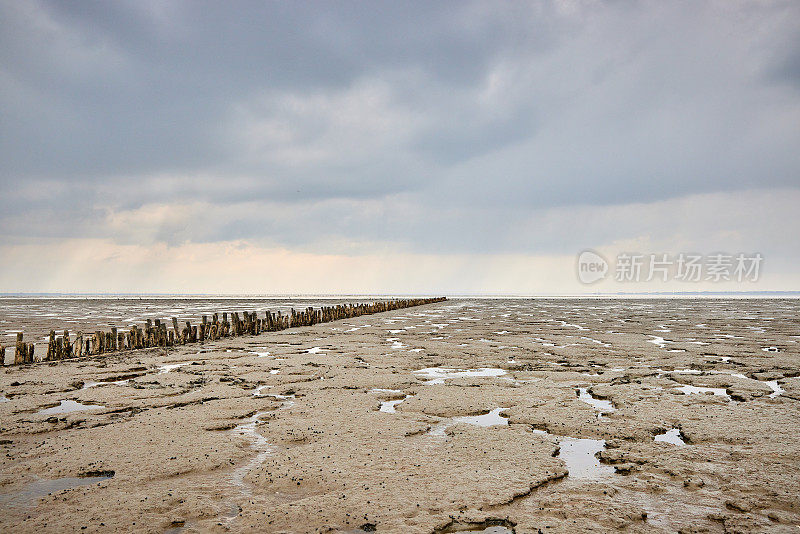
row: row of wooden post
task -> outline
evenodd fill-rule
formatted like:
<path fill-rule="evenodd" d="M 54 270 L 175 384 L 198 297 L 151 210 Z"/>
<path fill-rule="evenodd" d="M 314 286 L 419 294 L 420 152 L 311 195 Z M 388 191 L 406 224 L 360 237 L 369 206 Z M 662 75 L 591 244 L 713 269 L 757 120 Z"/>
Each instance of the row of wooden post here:
<path fill-rule="evenodd" d="M 446 297 L 402 299 L 367 304 L 324 306 L 319 309 L 309 308 L 298 312 L 292 308 L 290 314 L 272 313 L 267 310 L 262 318 L 255 312 L 242 312 L 241 318 L 238 312 L 229 313 L 213 314 L 210 322 L 205 314 L 199 324 L 193 325 L 187 320 L 184 328 L 179 328 L 178 318 L 172 317 L 172 329 L 158 319 L 152 321 L 147 318 L 145 328 L 132 326 L 126 332 L 113 327 L 109 332 L 99 331 L 85 337 L 82 332 L 78 332 L 74 340 L 70 338 L 69 330 L 65 330 L 62 336 L 56 336 L 55 331 L 50 331 L 47 353 L 43 361 L 53 361 L 120 351 L 156 347 L 169 347 L 233 336 L 252 335 L 327 322 L 444 301 Z M 14 364 L 34 363 L 34 343 L 24 343 L 22 333 L 17 333 Z M 5 347 L 0 344 L 0 363 L 5 361 Z"/>

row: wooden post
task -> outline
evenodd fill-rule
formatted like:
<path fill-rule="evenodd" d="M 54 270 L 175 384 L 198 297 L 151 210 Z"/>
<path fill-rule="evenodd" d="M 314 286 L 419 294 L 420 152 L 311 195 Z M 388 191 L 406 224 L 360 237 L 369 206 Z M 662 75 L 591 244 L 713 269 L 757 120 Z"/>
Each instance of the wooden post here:
<path fill-rule="evenodd" d="M 18 332 L 16 337 L 16 341 L 14 363 L 17 364 L 21 364 L 25 363 L 25 355 L 26 347 L 23 341 L 23 333 Z"/>
<path fill-rule="evenodd" d="M 56 342 L 56 338 L 55 331 L 51 329 L 49 336 L 48 346 L 45 358 L 46 361 L 52 361 L 55 357 Z"/>
<path fill-rule="evenodd" d="M 70 336 L 69 331 L 65 329 L 63 333 L 63 353 L 61 357 L 62 359 L 71 358 L 73 357 L 73 346 L 70 342 Z"/>
<path fill-rule="evenodd" d="M 76 336 L 76 339 L 74 343 L 74 347 L 73 352 L 75 357 L 81 357 L 83 352 L 83 336 L 82 331 L 79 331 Z"/>

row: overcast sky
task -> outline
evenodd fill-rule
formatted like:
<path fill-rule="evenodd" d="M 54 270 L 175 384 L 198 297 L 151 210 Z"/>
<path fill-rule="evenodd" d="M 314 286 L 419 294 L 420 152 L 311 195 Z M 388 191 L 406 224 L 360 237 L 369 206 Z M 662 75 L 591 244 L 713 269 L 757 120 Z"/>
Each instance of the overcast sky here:
<path fill-rule="evenodd" d="M 560 293 L 631 290 L 800 290 L 800 1 L 753 1 L 367 2 L 0 1 L 0 292 L 133 292 L 288 293 L 339 292 Z M 612 260 L 619 253 L 762 253 L 764 270 L 757 284 L 580 284 L 575 277 L 576 255 L 588 247 Z"/>

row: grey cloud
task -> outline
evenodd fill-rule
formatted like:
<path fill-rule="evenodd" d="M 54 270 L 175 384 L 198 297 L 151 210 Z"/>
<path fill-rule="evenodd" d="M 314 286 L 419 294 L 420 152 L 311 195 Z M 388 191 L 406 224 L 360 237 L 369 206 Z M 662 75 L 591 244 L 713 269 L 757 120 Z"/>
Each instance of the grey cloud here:
<path fill-rule="evenodd" d="M 243 239 L 294 247 L 333 250 L 382 242 L 410 250 L 504 252 L 566 249 L 565 231 L 558 223 L 541 231 L 535 222 L 552 210 L 656 202 L 699 194 L 800 187 L 800 109 L 797 92 L 776 90 L 774 79 L 796 81 L 800 8 L 793 2 L 702 4 L 694 2 L 591 3 L 389 2 L 342 3 L 262 2 L 228 4 L 220 2 L 60 2 L 0 3 L 0 180 L 6 191 L 0 199 L 0 225 L 8 235 L 39 237 L 110 237 L 120 242 L 166 243 Z M 637 233 L 607 225 L 593 240 L 607 242 Z M 158 208 L 174 205 L 174 216 Z"/>

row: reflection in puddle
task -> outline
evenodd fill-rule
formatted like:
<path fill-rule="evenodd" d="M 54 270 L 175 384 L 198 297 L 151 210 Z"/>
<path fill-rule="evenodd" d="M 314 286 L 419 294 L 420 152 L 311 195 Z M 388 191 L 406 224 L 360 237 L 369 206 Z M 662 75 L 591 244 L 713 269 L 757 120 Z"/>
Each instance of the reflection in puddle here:
<path fill-rule="evenodd" d="M 247 474 L 253 469 L 261 465 L 272 452 L 274 448 L 256 429 L 261 417 L 269 413 L 269 411 L 261 411 L 248 418 L 246 422 L 238 425 L 230 431 L 233 433 L 245 437 L 251 441 L 251 448 L 259 453 L 247 463 L 235 469 L 231 476 L 231 483 L 245 496 L 251 495 L 251 488 L 244 480 Z M 283 401 L 281 409 L 290 407 L 294 404 L 295 394 L 286 395 L 272 394 L 262 395 L 261 390 L 270 386 L 258 386 L 252 395 L 259 397 L 271 397 Z M 230 511 L 222 516 L 227 523 L 239 516 L 240 507 L 230 502 Z"/>
<path fill-rule="evenodd" d="M 280 394 L 262 394 L 261 391 L 267 388 L 271 388 L 274 386 L 266 385 L 261 385 L 256 388 L 253 393 L 253 396 L 258 397 L 268 397 L 273 398 L 277 400 L 283 401 L 281 409 L 290 407 L 294 405 L 294 401 L 296 398 L 296 394 L 288 394 L 284 395 Z"/>
<path fill-rule="evenodd" d="M 603 450 L 605 446 L 605 441 L 601 440 L 572 438 L 562 438 L 559 443 L 561 448 L 558 457 L 565 461 L 569 472 L 568 476 L 578 479 L 597 479 L 614 473 L 614 467 L 601 464 L 596 454 Z"/>
<path fill-rule="evenodd" d="M 380 408 L 379 412 L 388 413 L 396 413 L 396 406 L 414 395 L 406 395 L 400 399 L 396 399 L 385 401 L 381 401 Z M 374 388 L 369 391 L 372 393 L 385 393 L 400 394 L 403 392 L 400 390 L 377 388 Z"/>
<path fill-rule="evenodd" d="M 246 464 L 235 469 L 231 477 L 232 482 L 243 494 L 250 495 L 250 487 L 244 483 L 244 478 L 248 472 L 262 463 L 273 450 L 272 445 L 262 436 L 255 430 L 260 418 L 268 412 L 257 412 L 244 423 L 237 426 L 230 432 L 248 438 L 251 442 L 251 448 L 260 452 Z"/>
<path fill-rule="evenodd" d="M 313 347 L 311 348 L 306 350 L 306 353 L 311 354 L 320 354 L 322 349 L 320 348 L 322 347 Z"/>
<path fill-rule="evenodd" d="M 654 441 L 659 442 L 663 442 L 668 443 L 679 446 L 686 445 L 680 434 L 680 429 L 674 428 L 662 434 L 654 436 Z"/>
<path fill-rule="evenodd" d="M 609 413 L 615 411 L 615 409 L 612 402 L 594 397 L 588 392 L 587 388 L 579 388 L 578 390 L 579 394 L 578 399 L 592 406 L 600 412 L 600 414 Z"/>
<path fill-rule="evenodd" d="M 780 395 L 786 391 L 780 387 L 777 380 L 763 382 L 774 391 L 768 395 L 770 398 L 774 398 Z"/>
<path fill-rule="evenodd" d="M 432 427 L 428 434 L 434 436 L 444 436 L 447 428 L 458 423 L 465 423 L 485 427 L 501 425 L 508 425 L 508 419 L 500 415 L 507 408 L 496 408 L 485 414 L 474 416 L 464 416 L 454 417 L 441 422 Z"/>
<path fill-rule="evenodd" d="M 675 389 L 682 391 L 685 395 L 698 394 L 712 394 L 715 396 L 720 396 L 725 398 L 729 401 L 732 401 L 725 388 L 702 387 L 690 385 L 683 385 Z"/>
<path fill-rule="evenodd" d="M 47 495 L 81 486 L 90 485 L 104 481 L 113 477 L 113 471 L 109 475 L 86 477 L 67 477 L 55 479 L 38 479 L 28 484 L 20 491 L 8 494 L 0 494 L 0 507 L 5 508 L 26 508 L 35 505 L 35 501 Z"/>
<path fill-rule="evenodd" d="M 615 469 L 611 466 L 601 464 L 596 455 L 605 448 L 605 440 L 565 437 L 554 435 L 542 430 L 537 429 L 532 432 L 541 435 L 546 435 L 556 439 L 559 444 L 560 449 L 557 457 L 563 460 L 566 464 L 569 477 L 575 479 L 591 480 L 605 477 L 614 473 Z"/>
<path fill-rule="evenodd" d="M 426 379 L 426 384 L 441 384 L 448 379 L 474 377 L 498 377 L 506 374 L 505 370 L 497 368 L 487 368 L 471 369 L 467 370 L 450 368 L 437 368 L 427 368 L 415 371 L 414 374 L 421 378 Z"/>
<path fill-rule="evenodd" d="M 187 365 L 190 362 L 182 362 L 184 363 L 169 364 L 158 366 L 158 374 L 165 374 L 171 371 Z"/>
<path fill-rule="evenodd" d="M 387 338 L 387 342 L 392 342 L 392 346 L 391 347 L 392 349 L 396 349 L 405 348 L 407 345 L 404 344 L 399 341 L 399 338 L 391 337 L 393 338 Z"/>
<path fill-rule="evenodd" d="M 125 380 L 121 380 L 109 382 L 95 381 L 86 381 L 81 388 L 83 390 L 88 389 L 94 387 L 108 385 L 126 385 L 130 380 L 126 378 Z"/>
<path fill-rule="evenodd" d="M 106 407 L 101 405 L 82 404 L 73 400 L 62 400 L 59 405 L 41 410 L 36 413 L 46 415 L 62 414 L 80 411 L 101 409 Z"/>
<path fill-rule="evenodd" d="M 475 533 L 480 534 L 513 534 L 514 530 L 503 525 L 510 523 L 507 521 L 498 521 L 490 520 L 479 523 L 471 524 L 455 523 L 443 529 L 436 529 L 435 534 L 442 534 Z M 488 524 L 493 526 L 485 526 Z M 500 523 L 493 525 L 493 523 Z"/>
<path fill-rule="evenodd" d="M 403 402 L 413 395 L 406 395 L 405 398 L 386 401 L 381 402 L 380 408 L 380 412 L 387 413 L 396 413 L 396 406 Z"/>

